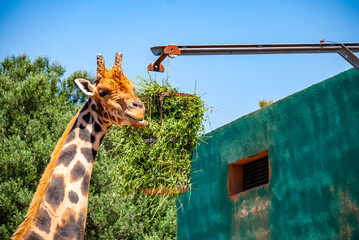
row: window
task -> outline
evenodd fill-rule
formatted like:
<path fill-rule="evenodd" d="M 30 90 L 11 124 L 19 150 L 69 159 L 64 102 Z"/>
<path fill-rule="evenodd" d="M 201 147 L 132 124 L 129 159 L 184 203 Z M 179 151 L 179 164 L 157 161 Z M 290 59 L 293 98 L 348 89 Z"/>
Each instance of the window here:
<path fill-rule="evenodd" d="M 270 168 L 268 156 L 268 150 L 265 151 L 250 157 L 242 159 L 236 162 L 229 164 L 228 181 L 228 195 L 233 196 L 237 194 L 269 183 L 270 173 Z"/>

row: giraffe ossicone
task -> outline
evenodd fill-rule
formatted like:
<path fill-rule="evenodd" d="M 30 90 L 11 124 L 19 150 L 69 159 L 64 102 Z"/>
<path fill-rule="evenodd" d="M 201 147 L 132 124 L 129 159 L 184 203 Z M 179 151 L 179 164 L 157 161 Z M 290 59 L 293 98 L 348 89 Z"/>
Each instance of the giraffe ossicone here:
<path fill-rule="evenodd" d="M 42 176 L 24 221 L 13 235 L 13 240 L 24 239 L 30 240 L 65 239 L 83 239 L 86 221 L 89 185 L 94 162 L 97 153 L 102 140 L 109 127 L 113 124 L 118 125 L 130 125 L 138 129 L 147 125 L 144 119 L 145 107 L 136 94 L 134 83 L 125 76 L 121 67 L 122 53 L 116 53 L 115 62 L 112 68 L 107 69 L 102 55 L 97 55 L 97 67 L 96 80 L 93 85 L 86 79 L 75 79 L 76 83 L 79 87 L 89 98 L 71 121 L 56 146 L 52 154 L 51 159 Z"/>

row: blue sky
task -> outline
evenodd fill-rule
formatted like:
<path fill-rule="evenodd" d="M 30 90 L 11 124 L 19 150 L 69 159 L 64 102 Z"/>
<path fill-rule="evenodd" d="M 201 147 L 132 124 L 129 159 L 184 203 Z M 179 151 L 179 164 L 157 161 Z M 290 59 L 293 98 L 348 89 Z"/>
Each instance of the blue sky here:
<path fill-rule="evenodd" d="M 359 0 L 293 1 L 247 1 L 181 1 L 177 0 L 149 1 L 34 1 L 0 0 L 0 59 L 10 55 L 28 54 L 32 60 L 39 55 L 46 55 L 66 68 L 66 76 L 77 70 L 87 70 L 95 74 L 96 66 L 96 54 L 102 53 L 109 68 L 113 63 L 115 52 L 120 51 L 124 54 L 123 67 L 125 74 L 136 82 L 136 75 L 147 77 L 146 69 L 148 64 L 156 59 L 149 50 L 152 46 L 172 44 L 237 44 L 282 43 L 317 43 L 322 39 L 338 42 L 359 42 Z M 201 94 L 208 105 L 214 109 L 210 115 L 212 130 L 258 109 L 258 100 L 266 98 L 278 100 L 350 68 L 349 64 L 337 54 L 309 54 L 307 55 L 262 55 L 240 56 L 181 56 L 169 61 L 169 81 L 183 92 L 192 93 L 197 80 L 197 92 Z M 160 80 L 167 75 L 157 73 L 152 75 Z M 206 130 L 210 132 L 211 128 L 206 122 Z"/>

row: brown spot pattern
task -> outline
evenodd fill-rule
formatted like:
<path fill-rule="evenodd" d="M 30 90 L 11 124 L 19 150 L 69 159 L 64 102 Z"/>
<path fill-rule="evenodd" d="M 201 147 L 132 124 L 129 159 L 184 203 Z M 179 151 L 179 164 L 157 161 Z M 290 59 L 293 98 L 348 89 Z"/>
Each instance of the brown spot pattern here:
<path fill-rule="evenodd" d="M 58 207 L 61 202 L 63 201 L 65 192 L 65 185 L 63 176 L 53 176 L 50 183 L 49 188 L 48 188 L 46 193 L 45 200 L 50 204 L 52 208 L 54 208 Z"/>
<path fill-rule="evenodd" d="M 79 180 L 84 176 L 86 171 L 84 165 L 79 161 L 77 161 L 77 162 L 73 168 L 72 169 L 70 173 L 70 182 L 74 182 Z"/>
<path fill-rule="evenodd" d="M 93 163 L 96 156 L 97 152 L 95 149 L 91 148 L 81 148 L 81 152 L 85 158 L 89 163 Z"/>
<path fill-rule="evenodd" d="M 74 239 L 79 240 L 83 239 L 84 237 L 84 226 L 85 218 L 84 213 L 80 213 L 78 218 L 76 221 L 75 213 L 69 208 L 67 208 L 63 216 L 62 215 L 63 223 L 63 224 L 57 226 L 55 230 L 54 240 Z"/>
<path fill-rule="evenodd" d="M 77 193 L 76 193 L 72 191 L 70 191 L 68 195 L 70 202 L 71 202 L 75 204 L 77 203 L 79 199 Z"/>
<path fill-rule="evenodd" d="M 28 236 L 23 239 L 27 240 L 44 240 L 43 238 L 34 232 L 31 232 Z"/>
<path fill-rule="evenodd" d="M 62 164 L 66 166 L 67 167 L 73 159 L 76 154 L 76 151 L 77 147 L 74 143 L 63 150 L 62 151 L 58 159 L 57 164 L 58 165 Z"/>
<path fill-rule="evenodd" d="M 88 173 L 86 173 L 82 181 L 81 186 L 81 191 L 84 196 L 87 196 L 88 194 L 89 187 L 90 177 Z"/>
<path fill-rule="evenodd" d="M 85 128 L 79 130 L 79 135 L 80 139 L 84 140 L 85 141 L 90 142 L 91 140 L 90 136 L 91 136 L 90 132 Z"/>
<path fill-rule="evenodd" d="M 39 216 L 36 222 L 36 225 L 40 230 L 45 232 L 48 233 L 50 232 L 51 223 L 51 219 L 48 213 L 45 209 L 42 208 Z"/>

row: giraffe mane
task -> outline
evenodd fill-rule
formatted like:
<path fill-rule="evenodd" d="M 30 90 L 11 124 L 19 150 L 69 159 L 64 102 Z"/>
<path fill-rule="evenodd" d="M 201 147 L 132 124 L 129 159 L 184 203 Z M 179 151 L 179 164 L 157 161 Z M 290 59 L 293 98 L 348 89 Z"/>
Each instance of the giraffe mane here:
<path fill-rule="evenodd" d="M 64 145 L 66 139 L 80 111 L 79 111 L 70 122 L 62 136 L 58 141 L 51 155 L 51 159 L 44 172 L 41 178 L 33 198 L 31 202 L 24 221 L 20 225 L 17 230 L 14 234 L 12 240 L 17 240 L 21 239 L 29 227 L 31 222 L 35 217 L 44 195 L 46 192 L 46 186 L 48 186 L 48 182 L 51 177 L 53 170 L 55 166 L 61 150 Z"/>

